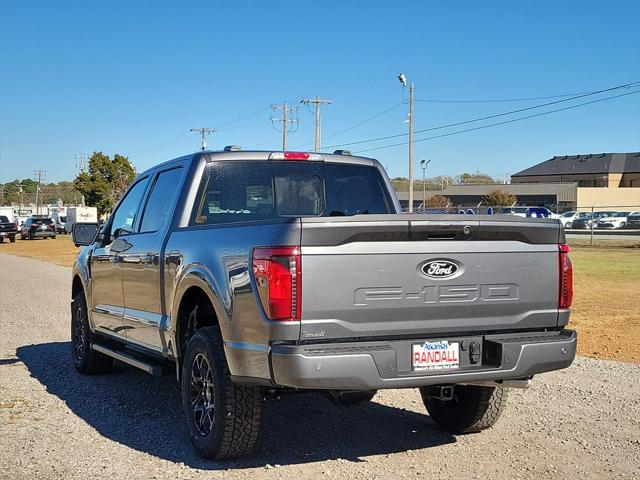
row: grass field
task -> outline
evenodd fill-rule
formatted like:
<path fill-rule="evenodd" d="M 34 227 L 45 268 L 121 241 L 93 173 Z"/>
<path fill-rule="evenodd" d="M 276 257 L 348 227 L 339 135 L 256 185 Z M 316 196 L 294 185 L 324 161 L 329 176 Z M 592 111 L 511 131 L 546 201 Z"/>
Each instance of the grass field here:
<path fill-rule="evenodd" d="M 571 257 L 574 267 L 574 297 L 570 327 L 576 329 L 579 334 L 578 350 L 581 355 L 610 359 L 640 364 L 640 278 L 640 249 L 633 246 L 633 242 L 606 241 L 606 246 L 589 247 L 581 239 L 572 243 Z M 65 235 L 52 240 L 17 241 L 13 244 L 5 243 L 0 246 L 0 252 L 41 259 L 65 266 L 71 266 L 78 250 L 72 243 L 70 237 Z"/>

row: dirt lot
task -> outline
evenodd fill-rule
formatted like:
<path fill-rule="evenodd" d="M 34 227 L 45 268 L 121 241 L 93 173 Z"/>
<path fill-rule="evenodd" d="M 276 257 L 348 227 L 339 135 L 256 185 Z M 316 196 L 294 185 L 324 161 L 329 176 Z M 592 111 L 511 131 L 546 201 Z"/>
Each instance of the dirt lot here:
<path fill-rule="evenodd" d="M 587 240 L 573 240 L 571 257 L 574 265 L 574 299 L 571 324 L 579 333 L 578 354 L 592 357 L 610 359 L 640 364 L 640 351 L 637 347 L 640 343 L 640 303 L 637 299 L 640 295 L 640 248 L 633 247 L 634 241 L 608 241 L 594 248 L 589 246 Z M 71 266 L 78 251 L 68 236 L 58 236 L 56 240 L 41 240 L 27 241 L 17 240 L 15 244 L 7 243 L 0 245 L 0 251 L 16 255 L 42 259 L 63 266 Z"/>
<path fill-rule="evenodd" d="M 592 248 L 575 246 L 570 254 L 574 265 L 574 307 L 572 311 L 570 326 L 579 332 L 579 341 L 578 350 L 579 354 L 599 358 L 606 358 L 635 363 L 640 363 L 640 300 L 640 248 Z"/>
<path fill-rule="evenodd" d="M 57 235 L 56 239 L 47 239 L 21 240 L 18 235 L 15 243 L 9 243 L 6 241 L 0 245 L 0 253 L 9 253 L 15 255 L 40 259 L 54 263 L 63 266 L 72 266 L 78 251 L 71 241 L 71 235 Z"/>
<path fill-rule="evenodd" d="M 0 328 L 0 479 L 85 479 L 89 478 L 140 479 L 277 479 L 303 480 L 328 479 L 474 478 L 490 479 L 533 478 L 627 479 L 640 478 L 640 401 L 637 394 L 640 372 L 638 365 L 579 357 L 570 369 L 537 376 L 530 390 L 511 390 L 507 409 L 495 427 L 476 435 L 453 436 L 439 429 L 427 414 L 416 390 L 380 391 L 373 401 L 362 407 L 339 408 L 324 397 L 311 393 L 285 396 L 279 401 L 265 402 L 262 440 L 255 454 L 232 462 L 207 462 L 194 455 L 187 434 L 174 376 L 154 377 L 120 364 L 108 375 L 84 376 L 74 372 L 69 339 L 69 269 L 49 263 L 0 254 L 0 290 L 3 294 Z"/>

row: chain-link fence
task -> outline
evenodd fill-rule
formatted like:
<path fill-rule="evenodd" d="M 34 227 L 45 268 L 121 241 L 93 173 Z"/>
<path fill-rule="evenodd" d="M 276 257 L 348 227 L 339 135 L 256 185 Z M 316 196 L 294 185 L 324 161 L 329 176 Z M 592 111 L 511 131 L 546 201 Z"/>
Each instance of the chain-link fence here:
<path fill-rule="evenodd" d="M 619 236 L 629 237 L 630 240 L 637 236 L 640 243 L 640 204 L 632 205 L 579 206 L 563 213 L 557 213 L 547 207 L 531 206 L 500 206 L 480 205 L 472 206 L 448 204 L 442 207 L 420 207 L 415 211 L 419 214 L 450 214 L 473 215 L 512 215 L 527 218 L 554 218 L 559 220 L 566 232 L 575 235 L 590 236 L 592 244 L 595 237 L 612 238 Z"/>

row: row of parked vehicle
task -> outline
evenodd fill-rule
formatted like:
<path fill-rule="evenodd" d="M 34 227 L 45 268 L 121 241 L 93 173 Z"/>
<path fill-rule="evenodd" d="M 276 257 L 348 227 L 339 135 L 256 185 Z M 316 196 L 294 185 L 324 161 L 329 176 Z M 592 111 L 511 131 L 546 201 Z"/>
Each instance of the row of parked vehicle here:
<path fill-rule="evenodd" d="M 16 235 L 19 234 L 22 239 L 27 240 L 32 240 L 38 238 L 56 238 L 57 233 L 65 233 L 64 225 L 60 226 L 60 224 L 50 217 L 42 215 L 34 215 L 28 218 L 19 226 L 13 222 L 6 216 L 0 214 L 0 243 L 4 241 L 4 238 L 8 238 L 11 243 L 15 242 Z"/>
<path fill-rule="evenodd" d="M 564 228 L 583 229 L 589 229 L 593 228 L 606 229 L 640 228 L 640 211 L 604 211 L 584 212 L 570 211 L 562 214 L 559 219 Z"/>

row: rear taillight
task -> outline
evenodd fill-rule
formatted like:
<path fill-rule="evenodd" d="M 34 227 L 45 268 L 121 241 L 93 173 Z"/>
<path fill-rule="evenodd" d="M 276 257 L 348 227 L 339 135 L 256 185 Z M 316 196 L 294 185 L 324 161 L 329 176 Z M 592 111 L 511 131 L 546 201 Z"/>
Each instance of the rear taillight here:
<path fill-rule="evenodd" d="M 558 309 L 569 309 L 572 303 L 573 291 L 573 275 L 572 264 L 568 254 L 570 250 L 568 245 L 564 244 L 558 245 L 559 251 L 559 292 Z"/>
<path fill-rule="evenodd" d="M 302 286 L 301 269 L 301 256 L 299 247 L 277 247 L 275 248 L 255 248 L 253 252 L 253 272 L 259 294 L 265 314 L 269 319 L 282 321 L 293 320 L 301 320 L 301 290 Z"/>

